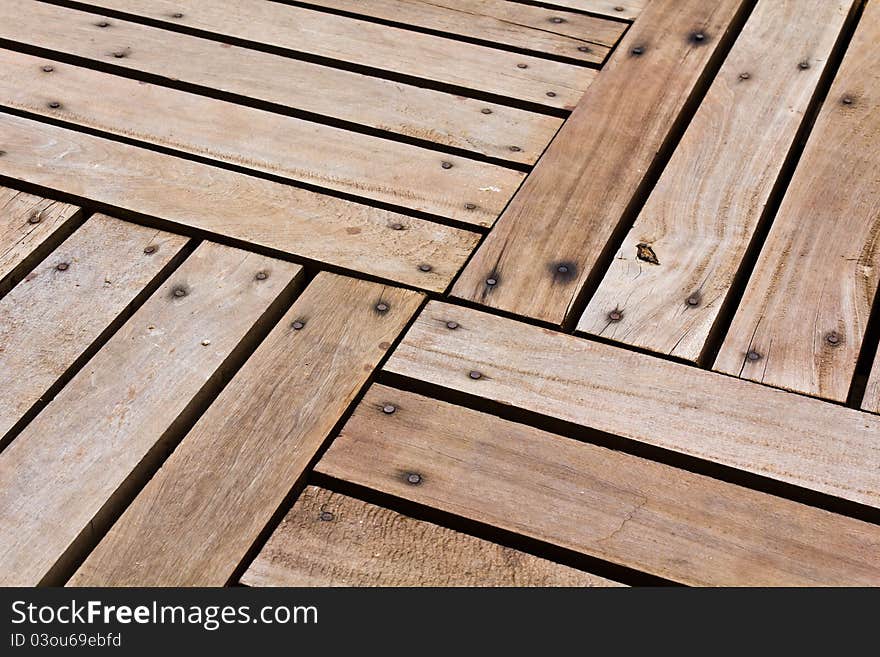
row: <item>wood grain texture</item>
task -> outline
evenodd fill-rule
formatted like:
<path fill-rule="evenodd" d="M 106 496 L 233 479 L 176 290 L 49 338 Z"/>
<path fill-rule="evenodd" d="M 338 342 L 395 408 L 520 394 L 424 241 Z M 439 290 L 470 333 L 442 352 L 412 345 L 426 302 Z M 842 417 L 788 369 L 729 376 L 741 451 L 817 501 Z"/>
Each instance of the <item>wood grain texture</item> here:
<path fill-rule="evenodd" d="M 234 5 L 224 0 L 91 0 L 92 5 L 291 50 L 297 52 L 434 82 L 558 108 L 573 108 L 596 75 L 593 69 L 495 49 L 299 7 L 260 0 L 238 0 Z"/>
<path fill-rule="evenodd" d="M 638 17 L 640 13 L 651 0 L 548 0 L 542 4 L 592 13 L 622 19 L 632 20 Z"/>
<path fill-rule="evenodd" d="M 388 371 L 615 435 L 880 508 L 880 417 L 691 367 L 451 305 L 431 301 L 385 366 Z M 457 322 L 457 329 L 446 328 L 448 321 Z M 477 380 L 468 375 L 473 371 L 482 373 Z"/>
<path fill-rule="evenodd" d="M 0 439 L 4 436 L 59 378 L 117 318 L 142 291 L 174 258 L 187 242 L 187 238 L 124 222 L 102 215 L 94 215 L 54 251 L 0 301 Z M 143 251 L 149 245 L 156 250 L 148 254 Z"/>
<path fill-rule="evenodd" d="M 231 381 L 70 581 L 73 585 L 130 586 L 168 585 L 183 586 L 224 586 L 371 373 L 422 302 L 421 294 L 324 273 L 319 274 Z M 380 301 L 389 307 L 383 312 L 375 308 Z"/>
<path fill-rule="evenodd" d="M 361 0 L 307 0 L 309 5 L 426 29 L 541 53 L 545 53 L 597 64 L 601 63 L 624 32 L 626 24 L 588 15 L 498 0 Z"/>
<path fill-rule="evenodd" d="M 299 266 L 211 243 L 203 243 L 40 413 L 0 456 L 0 581 L 4 585 L 34 586 L 38 583 L 57 583 L 83 550 L 100 537 L 150 466 L 160 459 L 179 419 L 184 417 L 191 402 L 219 384 L 220 367 L 273 302 L 301 272 Z M 260 271 L 269 274 L 265 281 L 255 278 Z"/>
<path fill-rule="evenodd" d="M 410 393 L 383 387 L 372 388 L 316 468 L 323 473 L 661 577 L 692 585 L 880 585 L 880 527 L 643 459 L 566 438 Z M 409 472 L 422 477 L 417 486 L 408 482 Z M 387 403 L 397 407 L 392 415 L 381 411 Z"/>
<path fill-rule="evenodd" d="M 477 234 L 234 172 L 14 116 L 0 116 L 0 144 L 7 152 L 0 160 L 0 174 L 193 228 L 274 249 L 294 255 L 436 291 L 444 290 L 474 247 Z M 419 268 L 422 264 L 430 266 L 427 272 Z"/>
<path fill-rule="evenodd" d="M 522 181 L 525 174 L 502 167 L 228 103 L 23 54 L 0 50 L 0 104 L 37 114 L 254 169 L 333 190 L 482 226 L 491 226 Z"/>
<path fill-rule="evenodd" d="M 92 66 L 112 66 L 116 71 L 145 74 L 205 87 L 373 128 L 517 162 L 534 163 L 562 123 L 561 119 L 496 104 L 364 75 L 152 27 L 27 0 L 4 0 L 0 37 L 23 44 L 86 58 Z"/>
<path fill-rule="evenodd" d="M 880 74 L 873 54 L 880 39 L 880 4 L 871 1 L 865 8 L 848 49 L 815 124 L 714 365 L 716 370 L 740 377 L 833 400 L 846 401 L 880 276 Z"/>
<path fill-rule="evenodd" d="M 700 0 L 656 0 L 649 5 L 623 39 L 598 78 L 518 192 L 453 288 L 455 296 L 518 314 L 561 325 L 607 243 L 704 70 L 742 4 L 740 0 L 707 3 Z"/>
<path fill-rule="evenodd" d="M 863 398 L 861 407 L 865 410 L 880 414 L 880 356 L 876 356 L 874 363 Z"/>
<path fill-rule="evenodd" d="M 701 355 L 731 287 L 852 3 L 848 0 L 761 0 L 753 11 L 653 191 L 578 323 L 577 330 L 696 362 Z M 623 316 L 617 321 L 609 321 L 609 313 L 616 310 Z M 650 248 L 655 257 L 646 261 L 643 249 Z"/>
<path fill-rule="evenodd" d="M 32 258 L 37 259 L 42 255 L 49 252 L 73 226 L 79 215 L 78 207 L 25 193 L 5 187 L 0 186 L 0 296 L 8 290 L 12 276 L 16 270 Z"/>
<path fill-rule="evenodd" d="M 620 586 L 615 582 L 424 521 L 417 520 L 378 506 L 321 488 L 308 486 L 241 579 L 248 586 L 442 586 L 580 586 Z"/>

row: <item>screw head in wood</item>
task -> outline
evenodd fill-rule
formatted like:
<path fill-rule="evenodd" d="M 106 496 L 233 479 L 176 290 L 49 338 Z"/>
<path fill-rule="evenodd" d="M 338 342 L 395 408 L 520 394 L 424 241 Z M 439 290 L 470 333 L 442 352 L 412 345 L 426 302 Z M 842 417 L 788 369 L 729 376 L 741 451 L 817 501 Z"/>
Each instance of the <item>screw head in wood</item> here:
<path fill-rule="evenodd" d="M 699 299 L 700 298 L 695 295 L 691 295 L 693 296 L 688 297 L 686 301 L 686 303 L 690 306 L 695 306 L 699 305 Z"/>
<path fill-rule="evenodd" d="M 624 7 L 620 6 L 615 6 L 614 9 L 615 11 L 620 12 L 624 11 Z"/>
<path fill-rule="evenodd" d="M 611 322 L 616 322 L 620 321 L 623 317 L 622 311 L 616 309 L 609 312 L 607 316 L 608 320 L 613 321 Z"/>
<path fill-rule="evenodd" d="M 380 302 L 375 305 L 375 310 L 381 313 L 387 312 L 388 311 L 390 307 L 387 303 L 384 302 Z"/>
<path fill-rule="evenodd" d="M 319 516 L 320 520 L 323 521 L 328 522 L 334 520 L 334 515 L 332 512 L 326 511 L 322 511 Z"/>
<path fill-rule="evenodd" d="M 384 414 L 388 414 L 389 415 L 395 413 L 396 409 L 397 408 L 393 405 L 391 404 L 387 404 L 383 406 L 382 410 Z"/>
<path fill-rule="evenodd" d="M 458 322 L 452 321 L 447 321 L 446 323 L 446 327 L 451 330 L 456 330 L 459 326 Z"/>
<path fill-rule="evenodd" d="M 498 282 L 496 278 L 491 277 L 486 279 L 485 283 L 489 286 L 493 286 L 497 285 L 497 281 Z"/>
<path fill-rule="evenodd" d="M 113 57 L 118 58 L 124 58 L 127 54 L 123 51 L 116 51 L 113 53 Z"/>
<path fill-rule="evenodd" d="M 202 346 L 209 346 L 211 343 L 212 342 L 208 339 L 204 339 L 201 343 Z"/>
<path fill-rule="evenodd" d="M 464 204 L 465 209 L 469 210 L 473 210 L 477 209 L 477 205 L 473 203 L 469 202 Z"/>
<path fill-rule="evenodd" d="M 57 101 L 52 101 L 48 103 L 48 107 L 53 109 L 57 109 L 61 107 L 61 103 Z"/>
<path fill-rule="evenodd" d="M 751 361 L 757 361 L 761 359 L 762 358 L 761 354 L 753 350 L 750 350 L 746 355 L 747 359 Z"/>
<path fill-rule="evenodd" d="M 54 71 L 54 67 L 50 65 L 45 65 L 40 69 L 44 72 L 49 73 Z"/>
<path fill-rule="evenodd" d="M 587 46 L 578 46 L 577 50 L 583 53 L 587 53 L 591 52 L 591 49 Z"/>
<path fill-rule="evenodd" d="M 746 72 L 743 72 L 739 74 L 739 78 L 742 80 L 747 80 L 751 78 L 750 73 Z"/>
<path fill-rule="evenodd" d="M 39 224 L 42 220 L 42 214 L 39 212 L 33 212 L 28 219 L 28 223 L 33 224 Z"/>
<path fill-rule="evenodd" d="M 61 262 L 56 265 L 56 270 L 61 271 L 65 271 L 69 269 L 69 264 L 65 262 Z"/>
<path fill-rule="evenodd" d="M 700 42 L 706 39 L 704 33 L 700 32 L 695 32 L 692 36 L 694 40 L 695 41 Z"/>
<path fill-rule="evenodd" d="M 556 93 L 552 91 L 549 91 L 545 94 L 549 97 L 556 97 L 557 94 Z"/>
<path fill-rule="evenodd" d="M 636 46 L 631 49 L 631 54 L 638 56 L 642 55 L 644 52 L 644 47 L 642 46 Z"/>
<path fill-rule="evenodd" d="M 478 380 L 482 378 L 482 373 L 478 371 L 474 370 L 473 370 L 469 372 L 469 377 L 474 380 Z"/>
<path fill-rule="evenodd" d="M 259 271 L 255 276 L 256 281 L 257 280 L 266 280 L 268 277 L 268 273 L 264 271 Z"/>
<path fill-rule="evenodd" d="M 567 265 L 561 264 L 556 267 L 556 271 L 561 274 L 566 274 L 569 272 L 569 268 Z"/>
<path fill-rule="evenodd" d="M 799 62 L 798 66 L 801 70 L 805 70 L 810 68 L 810 64 L 808 60 L 804 60 L 800 62 Z"/>
<path fill-rule="evenodd" d="M 143 250 L 144 254 L 150 255 L 151 254 L 155 253 L 157 249 L 155 245 L 147 245 Z"/>
<path fill-rule="evenodd" d="M 518 65 L 517 63 L 517 67 L 521 69 L 526 69 L 528 68 L 528 64 L 523 63 L 519 63 Z"/>
<path fill-rule="evenodd" d="M 448 161 L 443 161 L 441 165 L 442 168 L 447 170 L 453 168 L 453 163 L 452 163 Z"/>
<path fill-rule="evenodd" d="M 509 151 L 514 152 L 520 152 L 522 149 L 519 147 L 514 145 L 510 145 L 512 146 L 509 146 Z"/>
<path fill-rule="evenodd" d="M 292 323 L 291 327 L 295 330 L 300 330 L 304 328 L 305 324 L 302 320 L 297 320 Z"/>
<path fill-rule="evenodd" d="M 187 295 L 187 292 L 185 288 L 181 286 L 176 286 L 173 290 L 173 296 L 179 298 L 181 298 Z"/>
<path fill-rule="evenodd" d="M 390 228 L 393 230 L 399 231 L 404 229 L 404 225 L 401 223 L 397 222 L 390 224 Z"/>
<path fill-rule="evenodd" d="M 172 14 L 172 17 L 178 19 L 183 18 L 183 14 L 184 13 L 176 12 Z"/>
<path fill-rule="evenodd" d="M 854 101 L 852 97 L 847 95 L 842 98 L 842 103 L 848 105 L 852 104 Z"/>
<path fill-rule="evenodd" d="M 420 474 L 416 473 L 409 473 L 406 478 L 408 483 L 412 485 L 418 485 L 422 482 L 422 478 Z"/>
<path fill-rule="evenodd" d="M 420 271 L 425 272 L 429 272 L 432 270 L 432 266 L 428 264 L 420 264 L 418 268 L 419 268 Z"/>
<path fill-rule="evenodd" d="M 558 17 L 553 17 L 549 19 L 549 22 L 556 24 L 561 24 L 567 22 L 564 18 Z"/>
<path fill-rule="evenodd" d="M 101 21 L 97 23 L 96 22 L 96 26 L 100 28 L 105 28 L 109 26 L 110 25 L 109 22 L 105 21 Z"/>
<path fill-rule="evenodd" d="M 826 342 L 833 346 L 839 345 L 841 341 L 841 337 L 838 333 L 834 332 L 829 332 L 825 337 Z"/>

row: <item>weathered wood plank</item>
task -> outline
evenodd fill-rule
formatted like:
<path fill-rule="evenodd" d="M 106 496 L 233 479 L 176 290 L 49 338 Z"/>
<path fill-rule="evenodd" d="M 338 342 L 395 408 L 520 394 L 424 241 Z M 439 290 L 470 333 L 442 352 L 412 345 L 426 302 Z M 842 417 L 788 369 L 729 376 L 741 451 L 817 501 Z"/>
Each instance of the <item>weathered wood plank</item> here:
<path fill-rule="evenodd" d="M 880 275 L 880 71 L 876 65 L 876 46 L 880 39 L 880 4 L 872 2 L 867 5 L 809 139 L 714 365 L 715 369 L 736 376 L 837 401 L 846 400 Z"/>
<path fill-rule="evenodd" d="M 632 26 L 598 78 L 514 198 L 453 288 L 455 296 L 526 316 L 561 325 L 602 252 L 704 70 L 743 3 L 739 0 L 726 0 L 711 3 L 700 0 L 654 0 Z"/>
<path fill-rule="evenodd" d="M 71 580 L 73 585 L 223 585 L 229 579 L 379 361 L 422 303 L 421 294 L 321 272 L 231 381 Z"/>
<path fill-rule="evenodd" d="M 59 378 L 119 316 L 143 290 L 175 257 L 188 240 L 184 237 L 127 223 L 102 215 L 94 215 L 0 301 L 0 444 L 7 433 Z"/>
<path fill-rule="evenodd" d="M 320 472 L 503 527 L 690 584 L 782 584 L 877 583 L 880 572 L 875 558 L 879 527 L 609 450 L 583 444 L 437 401 L 387 388 L 372 390 L 317 468 Z M 409 472 L 420 476 L 417 486 L 409 482 Z M 390 403 L 397 410 L 391 415 L 381 412 Z M 844 534 L 845 545 L 830 544 Z"/>
<path fill-rule="evenodd" d="M 0 186 L 0 294 L 7 292 L 13 281 L 11 279 L 17 269 L 33 259 L 38 259 L 53 248 L 74 226 L 80 210 L 74 206 L 28 194 L 12 189 Z"/>
<path fill-rule="evenodd" d="M 786 482 L 873 507 L 880 507 L 880 417 L 672 362 L 532 326 L 469 309 L 431 301 L 385 366 L 389 371 L 626 438 Z M 477 379 L 468 374 L 479 371 Z"/>
<path fill-rule="evenodd" d="M 874 363 L 863 398 L 861 407 L 865 410 L 880 414 L 880 352 L 875 358 Z"/>
<path fill-rule="evenodd" d="M 308 5 L 347 12 L 353 15 L 364 16 L 509 46 L 531 51 L 556 55 L 593 63 L 601 63 L 624 32 L 626 24 L 583 14 L 509 2 L 505 0 L 369 0 L 309 0 Z"/>
<path fill-rule="evenodd" d="M 467 89 L 484 92 L 556 108 L 573 108 L 596 75 L 593 69 L 500 50 L 294 6 L 260 0 L 238 0 L 234 5 L 224 0 L 91 0 L 91 5 L 283 48 L 298 52 Z"/>
<path fill-rule="evenodd" d="M 645 205 L 580 320 L 577 330 L 697 362 L 728 294 L 849 10 L 853 0 L 761 0 L 756 6 Z M 609 320 L 609 313 L 617 311 L 621 317 L 616 321 Z"/>
<path fill-rule="evenodd" d="M 135 71 L 248 97 L 386 131 L 517 162 L 534 163 L 562 123 L 561 119 L 487 102 L 372 77 L 164 30 L 28 0 L 4 0 L 4 13 L 0 28 L 0 37 L 29 46 L 36 46 L 81 57 L 102 65 L 110 65 L 122 71 Z"/>
<path fill-rule="evenodd" d="M 510 169 L 237 105 L 10 51 L 0 50 L 0 104 L 124 136 L 216 159 L 346 193 L 483 226 L 491 225 L 519 186 L 525 174 Z"/>
<path fill-rule="evenodd" d="M 298 266 L 216 244 L 203 243 L 65 387 L 0 456 L 0 581 L 4 585 L 29 585 L 58 582 L 85 549 L 98 539 L 163 450 L 193 403 L 217 387 L 220 370 L 229 355 L 301 271 Z M 269 275 L 263 279 L 256 277 L 261 271 Z"/>
<path fill-rule="evenodd" d="M 633 20 L 638 17 L 641 12 L 650 0 L 548 0 L 541 4 L 589 12 L 621 19 Z"/>
<path fill-rule="evenodd" d="M 316 468 L 322 473 L 645 572 L 691 585 L 880 585 L 880 563 L 876 558 L 880 540 L 880 527 L 622 453 L 579 442 L 407 392 L 377 386 L 372 388 Z M 397 408 L 391 415 L 382 411 L 387 404 Z"/>
<path fill-rule="evenodd" d="M 308 486 L 243 576 L 241 582 L 251 586 L 612 586 L 620 586 L 609 580 L 426 522 L 325 489 Z"/>
<path fill-rule="evenodd" d="M 447 286 L 477 242 L 477 234 L 461 230 L 160 153 L 9 115 L 0 117 L 0 146 L 7 154 L 0 158 L 0 174 L 212 233 L 222 235 L 295 255 L 440 292 Z"/>

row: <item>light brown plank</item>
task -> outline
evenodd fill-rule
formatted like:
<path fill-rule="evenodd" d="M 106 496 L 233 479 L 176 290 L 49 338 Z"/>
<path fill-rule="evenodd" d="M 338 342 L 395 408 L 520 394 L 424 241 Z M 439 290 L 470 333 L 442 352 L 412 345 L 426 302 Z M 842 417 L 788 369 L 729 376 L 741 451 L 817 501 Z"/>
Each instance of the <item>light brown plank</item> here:
<path fill-rule="evenodd" d="M 127 223 L 102 215 L 95 215 L 66 240 L 0 301 L 0 440 L 119 316 L 143 290 L 175 257 L 188 240 L 184 237 Z M 148 246 L 153 248 L 149 254 L 144 252 Z"/>
<path fill-rule="evenodd" d="M 329 274 L 320 273 L 206 412 L 71 580 L 74 585 L 131 586 L 156 585 L 225 585 L 387 349 L 422 303 L 421 294 Z M 376 309 L 379 303 L 387 304 L 387 310 Z"/>
<path fill-rule="evenodd" d="M 12 189 L 0 186 L 0 294 L 6 293 L 11 285 L 14 272 L 29 261 L 38 259 L 53 248 L 74 226 L 79 214 L 79 208 L 70 205 L 28 194 Z"/>
<path fill-rule="evenodd" d="M 531 586 L 620 586 L 612 581 L 420 520 L 325 489 L 308 486 L 243 576 L 241 582 L 251 586 Z"/>
<path fill-rule="evenodd" d="M 519 186 L 525 174 L 510 169 L 262 111 L 10 51 L 0 50 L 0 104 L 45 116 L 227 162 L 362 197 L 483 226 L 491 225 Z"/>
<path fill-rule="evenodd" d="M 218 386 L 219 371 L 232 351 L 299 274 L 299 266 L 206 242 L 199 247 L 0 456 L 0 581 L 4 585 L 34 585 L 40 582 L 57 583 L 81 552 L 98 539 L 148 470 L 160 457 L 192 402 Z M 256 278 L 260 271 L 269 274 L 263 281 Z"/>
<path fill-rule="evenodd" d="M 880 413 L 880 354 L 875 359 L 874 363 L 863 398 L 862 409 L 876 413 Z"/>
<path fill-rule="evenodd" d="M 560 325 L 610 238 L 706 66 L 743 3 L 739 0 L 708 2 L 701 0 L 656 0 L 649 5 L 623 39 L 598 78 L 514 198 L 452 289 L 457 297 Z"/>
<path fill-rule="evenodd" d="M 541 3 L 546 5 L 571 9 L 622 19 L 632 20 L 636 18 L 644 8 L 651 0 L 549 0 Z"/>
<path fill-rule="evenodd" d="M 385 366 L 389 371 L 626 438 L 703 459 L 875 507 L 880 507 L 880 417 L 672 362 L 524 324 L 473 310 L 431 301 Z M 471 371 L 482 373 L 479 379 L 469 377 Z M 455 329 L 446 328 L 449 321 L 458 323 Z"/>
<path fill-rule="evenodd" d="M 27 0 L 4 0 L 4 15 L 0 27 L 0 38 L 78 56 L 103 66 L 110 65 L 121 71 L 141 72 L 240 95 L 386 131 L 517 162 L 534 163 L 561 124 L 561 119 L 486 102 L 372 77 L 164 30 Z"/>
<path fill-rule="evenodd" d="M 224 0 L 92 0 L 91 5 L 266 44 L 299 52 L 472 90 L 484 92 L 556 108 L 573 108 L 596 74 L 593 69 L 495 49 L 294 6 L 260 0 L 238 0 L 234 5 Z"/>
<path fill-rule="evenodd" d="M 740 266 L 851 5 L 853 0 L 761 0 L 756 6 L 653 191 L 578 323 L 577 330 L 692 361 L 699 359 Z M 622 318 L 610 321 L 609 313 L 617 311 Z"/>
<path fill-rule="evenodd" d="M 368 0 L 308 0 L 310 5 L 432 30 L 537 52 L 555 55 L 592 63 L 601 63 L 624 32 L 626 24 L 588 15 L 498 0 Z"/>
<path fill-rule="evenodd" d="M 477 234 L 343 200 L 160 153 L 13 116 L 0 116 L 0 143 L 7 152 L 0 160 L 0 174 L 212 233 L 426 289 L 441 291 L 448 285 L 477 241 Z"/>
<path fill-rule="evenodd" d="M 880 168 L 880 76 L 874 55 L 880 38 L 880 3 L 868 3 L 813 129 L 715 363 L 715 369 L 736 376 L 837 401 L 846 400 L 880 276 L 880 186 L 877 173 Z"/>
<path fill-rule="evenodd" d="M 880 527 L 625 454 L 579 442 L 407 392 L 377 386 L 372 388 L 316 468 L 320 472 L 668 579 L 691 585 L 880 585 Z M 397 409 L 390 415 L 381 410 L 388 403 Z M 409 482 L 412 474 L 421 477 L 417 484 Z"/>

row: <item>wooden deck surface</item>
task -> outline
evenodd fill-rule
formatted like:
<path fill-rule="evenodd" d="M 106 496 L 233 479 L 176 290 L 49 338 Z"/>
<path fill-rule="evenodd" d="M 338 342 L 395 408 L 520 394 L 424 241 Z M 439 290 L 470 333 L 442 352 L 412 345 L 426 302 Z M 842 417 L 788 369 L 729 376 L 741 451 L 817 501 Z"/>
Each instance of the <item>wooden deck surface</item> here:
<path fill-rule="evenodd" d="M 880 77 L 874 64 L 880 32 L 880 0 L 374 0 L 3 0 L 0 17 L 0 585 L 363 586 L 880 585 Z"/>

